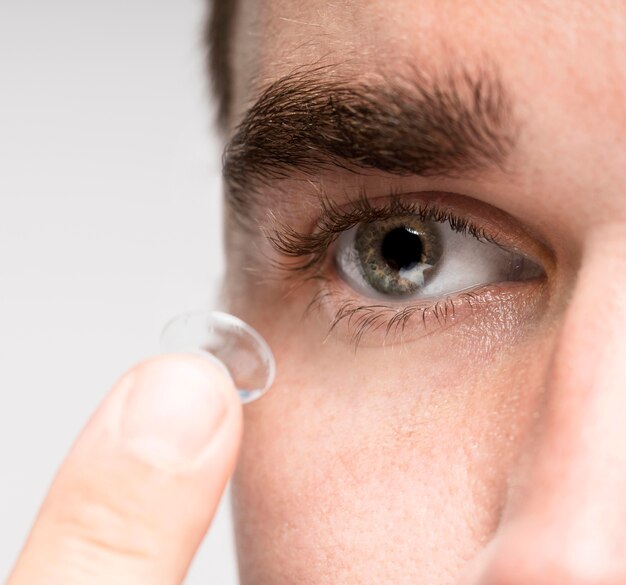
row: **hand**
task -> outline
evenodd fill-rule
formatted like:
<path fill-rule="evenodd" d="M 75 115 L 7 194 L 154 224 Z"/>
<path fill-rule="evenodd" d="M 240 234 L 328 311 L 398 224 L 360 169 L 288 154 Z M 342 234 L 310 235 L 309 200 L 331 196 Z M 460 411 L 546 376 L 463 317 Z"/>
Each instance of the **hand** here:
<path fill-rule="evenodd" d="M 209 525 L 235 463 L 241 435 L 241 405 L 232 383 L 224 373 L 209 360 L 193 355 L 167 355 L 141 363 L 122 376 L 84 429 L 57 475 L 7 585 L 180 585 L 197 548 Z"/>

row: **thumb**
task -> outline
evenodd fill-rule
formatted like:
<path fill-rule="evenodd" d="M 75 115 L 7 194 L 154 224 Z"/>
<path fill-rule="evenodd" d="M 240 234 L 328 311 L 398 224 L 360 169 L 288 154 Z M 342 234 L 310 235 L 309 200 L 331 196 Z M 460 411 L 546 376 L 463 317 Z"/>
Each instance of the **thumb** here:
<path fill-rule="evenodd" d="M 143 362 L 122 376 L 83 431 L 60 470 L 41 509 L 32 532 L 6 585 L 180 585 L 195 552 L 210 523 L 226 483 L 234 467 L 241 434 L 241 408 L 234 386 L 218 364 L 197 355 L 167 355 Z"/>

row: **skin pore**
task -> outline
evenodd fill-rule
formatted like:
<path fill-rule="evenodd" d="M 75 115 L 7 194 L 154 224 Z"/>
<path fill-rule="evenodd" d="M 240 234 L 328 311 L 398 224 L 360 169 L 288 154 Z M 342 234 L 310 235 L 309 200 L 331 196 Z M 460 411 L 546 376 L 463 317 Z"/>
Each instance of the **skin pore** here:
<path fill-rule="evenodd" d="M 622 2 L 456 2 L 445 0 L 240 1 L 233 31 L 230 155 L 227 159 L 227 309 L 247 320 L 265 336 L 277 355 L 278 377 L 269 395 L 244 409 L 244 444 L 232 487 L 242 583 L 246 585 L 423 583 L 428 585 L 617 584 L 626 582 L 626 425 L 622 424 L 626 403 L 626 105 L 626 9 Z M 357 293 L 339 277 L 332 261 L 338 240 L 318 244 L 319 260 L 310 270 L 293 269 L 310 259 L 311 236 L 319 233 L 332 208 L 343 218 L 364 199 L 379 211 L 391 205 L 432 206 L 477 225 L 501 246 L 515 250 L 542 267 L 542 277 L 518 282 L 485 282 L 470 299 L 458 294 L 437 301 L 387 301 Z M 465 83 L 486 70 L 507 99 L 497 122 L 512 130 L 484 164 L 420 167 L 404 150 L 453 152 L 460 142 L 448 126 L 427 126 L 432 140 L 409 142 L 424 125 L 409 126 L 425 109 L 414 109 L 387 145 L 378 143 L 376 153 L 388 156 L 385 168 L 366 157 L 375 141 L 390 134 L 395 110 L 377 98 L 365 113 L 357 96 L 407 93 L 401 101 L 409 107 L 422 90 L 456 87 L 464 113 L 473 111 L 476 84 Z M 274 100 L 261 118 L 258 105 L 271 87 L 293 91 L 294 73 L 305 76 L 312 119 L 301 118 L 302 90 L 291 100 Z M 336 120 L 358 122 L 347 135 L 353 151 L 337 147 Z M 418 304 L 401 326 L 387 326 L 395 313 Z M 256 122 L 256 135 L 236 133 L 240 122 Z M 356 344 L 353 331 L 367 322 L 381 325 L 363 330 Z"/>

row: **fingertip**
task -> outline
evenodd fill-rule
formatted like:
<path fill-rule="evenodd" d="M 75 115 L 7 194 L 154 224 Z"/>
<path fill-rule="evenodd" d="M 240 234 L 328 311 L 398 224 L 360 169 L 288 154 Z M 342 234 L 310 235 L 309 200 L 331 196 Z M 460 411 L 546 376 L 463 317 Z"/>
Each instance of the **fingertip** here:
<path fill-rule="evenodd" d="M 123 408 L 120 427 L 122 440 L 127 448 L 150 464 L 162 467 L 186 467 L 199 463 L 224 425 L 238 426 L 241 408 L 233 383 L 225 367 L 216 359 L 198 354 L 167 354 L 154 357 L 140 363 L 127 374 L 125 382 L 127 394 Z"/>

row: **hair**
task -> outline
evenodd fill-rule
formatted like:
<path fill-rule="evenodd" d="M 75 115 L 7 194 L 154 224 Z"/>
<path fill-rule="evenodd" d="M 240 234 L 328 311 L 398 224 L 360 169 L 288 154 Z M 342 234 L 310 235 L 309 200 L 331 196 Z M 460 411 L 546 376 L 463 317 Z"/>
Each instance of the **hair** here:
<path fill-rule="evenodd" d="M 209 16 L 205 27 L 204 38 L 205 45 L 208 50 L 207 67 L 212 89 L 217 102 L 217 118 L 219 126 L 224 128 L 229 120 L 232 97 L 232 79 L 233 75 L 231 61 L 233 30 L 237 4 L 237 0 L 209 0 Z"/>

